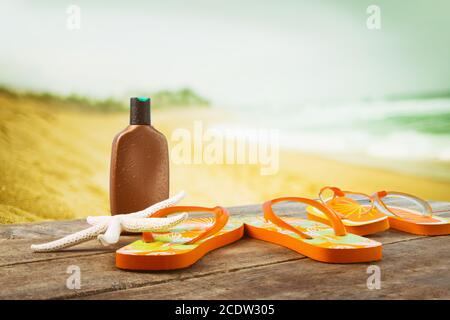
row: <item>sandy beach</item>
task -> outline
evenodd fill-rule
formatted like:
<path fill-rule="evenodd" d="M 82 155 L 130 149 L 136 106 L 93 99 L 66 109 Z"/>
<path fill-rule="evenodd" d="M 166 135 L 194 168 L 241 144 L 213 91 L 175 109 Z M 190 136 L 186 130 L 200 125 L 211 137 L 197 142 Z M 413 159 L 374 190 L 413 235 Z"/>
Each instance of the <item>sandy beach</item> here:
<path fill-rule="evenodd" d="M 109 213 L 109 162 L 111 142 L 115 134 L 125 127 L 128 121 L 128 113 L 76 112 L 50 108 L 41 102 L 32 100 L 13 100 L 7 97 L 0 97 L 0 223 L 13 223 L 35 221 L 46 219 L 70 219 Z M 422 175 L 400 173 L 393 169 L 380 168 L 358 164 L 352 164 L 315 155 L 281 150 L 279 171 L 273 175 L 261 176 L 259 165 L 225 164 L 215 165 L 197 164 L 171 164 L 171 194 L 183 189 L 189 194 L 182 204 L 208 206 L 219 205 L 230 206 L 259 203 L 271 198 L 290 195 L 295 196 L 316 197 L 320 188 L 326 185 L 334 185 L 346 189 L 370 193 L 380 190 L 396 190 L 412 193 L 427 199 L 450 201 L 450 181 Z M 151 122 L 168 138 L 170 149 L 174 144 L 171 138 L 174 130 L 178 128 L 192 128 L 194 121 L 202 120 L 205 126 L 233 117 L 213 108 L 174 108 L 166 110 L 154 109 Z"/>

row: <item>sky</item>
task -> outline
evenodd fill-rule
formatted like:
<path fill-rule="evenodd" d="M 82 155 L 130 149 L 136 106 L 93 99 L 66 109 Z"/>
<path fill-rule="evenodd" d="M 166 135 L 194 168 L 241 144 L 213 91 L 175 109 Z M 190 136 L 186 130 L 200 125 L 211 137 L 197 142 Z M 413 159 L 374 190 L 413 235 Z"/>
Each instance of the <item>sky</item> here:
<path fill-rule="evenodd" d="M 0 9 L 0 84 L 21 88 L 51 91 L 64 94 L 76 93 L 96 97 L 123 97 L 133 93 L 145 93 L 163 89 L 192 88 L 218 105 L 226 106 L 267 105 L 281 104 L 294 105 L 312 101 L 351 99 L 446 90 L 450 89 L 450 42 L 448 36 L 450 29 L 450 2 L 443 0 L 422 1 L 391 0 L 277 1 L 196 0 L 138 1 L 19 1 L 1 0 Z M 371 3 L 379 6 L 381 13 L 381 29 L 369 30 L 365 24 L 368 17 L 366 10 Z M 68 6 L 74 4 L 81 8 L 81 28 L 73 31 L 67 28 Z"/>

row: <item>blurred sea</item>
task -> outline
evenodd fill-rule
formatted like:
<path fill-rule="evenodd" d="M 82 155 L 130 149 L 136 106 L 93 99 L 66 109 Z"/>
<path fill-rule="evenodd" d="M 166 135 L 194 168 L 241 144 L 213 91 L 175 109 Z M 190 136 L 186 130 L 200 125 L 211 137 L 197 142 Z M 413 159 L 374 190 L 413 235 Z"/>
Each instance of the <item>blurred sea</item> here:
<path fill-rule="evenodd" d="M 220 125 L 222 129 L 244 130 L 250 127 L 278 129 L 280 133 L 280 143 L 282 148 L 320 154 L 349 161 L 382 164 L 391 161 L 397 163 L 418 163 L 423 174 L 450 178 L 450 98 L 383 100 L 336 104 L 316 104 L 288 107 L 284 106 L 233 108 L 238 118 L 237 123 Z M 411 167 L 411 172 L 417 170 Z"/>

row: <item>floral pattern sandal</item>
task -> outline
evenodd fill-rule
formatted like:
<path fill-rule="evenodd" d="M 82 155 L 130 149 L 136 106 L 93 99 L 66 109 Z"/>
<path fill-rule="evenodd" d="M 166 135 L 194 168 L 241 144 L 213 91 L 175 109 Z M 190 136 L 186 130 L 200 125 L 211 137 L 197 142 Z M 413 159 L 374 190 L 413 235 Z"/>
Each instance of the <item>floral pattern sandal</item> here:
<path fill-rule="evenodd" d="M 297 197 L 284 197 L 269 201 L 263 204 L 264 217 L 258 217 L 244 218 L 246 233 L 251 237 L 281 245 L 293 250 L 317 261 L 333 263 L 345 263 L 366 262 L 380 260 L 382 257 L 382 244 L 378 242 L 353 234 L 347 232 L 340 218 L 333 212 L 325 206 L 315 200 Z M 330 221 L 331 227 L 325 224 L 308 220 L 300 217 L 280 217 L 275 214 L 273 209 L 273 205 L 282 202 L 295 202 L 307 204 L 322 212 Z"/>
<path fill-rule="evenodd" d="M 354 234 L 361 235 L 367 235 L 387 230 L 390 226 L 388 217 L 374 208 L 374 202 L 372 197 L 363 193 L 344 191 L 336 187 L 327 187 L 320 189 L 319 198 L 322 204 L 335 213 L 341 220 L 347 231 Z M 308 219 L 331 225 L 331 222 L 325 214 L 311 205 L 306 208 Z"/>
<path fill-rule="evenodd" d="M 185 268 L 193 264 L 209 252 L 215 249 L 229 244 L 238 240 L 243 236 L 244 230 L 243 223 L 234 219 L 229 219 L 229 215 L 226 209 L 222 207 L 207 208 L 203 207 L 181 206 L 175 206 L 162 209 L 152 214 L 152 217 L 163 217 L 170 214 L 185 212 L 208 212 L 214 214 L 214 217 L 198 218 L 190 217 L 167 232 L 156 233 L 144 232 L 142 239 L 134 242 L 116 251 L 116 266 L 121 269 L 138 270 L 167 270 Z"/>

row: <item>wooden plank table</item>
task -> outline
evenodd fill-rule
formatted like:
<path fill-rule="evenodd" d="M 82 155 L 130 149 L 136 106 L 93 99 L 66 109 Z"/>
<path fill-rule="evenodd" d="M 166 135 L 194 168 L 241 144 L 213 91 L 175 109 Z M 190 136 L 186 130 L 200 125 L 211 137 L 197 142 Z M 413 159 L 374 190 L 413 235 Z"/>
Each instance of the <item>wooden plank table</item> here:
<path fill-rule="evenodd" d="M 283 247 L 246 237 L 226 247 L 211 252 L 191 267 L 183 270 L 151 272 L 134 272 L 118 270 L 114 265 L 114 251 L 138 238 L 138 236 L 123 236 L 119 244 L 110 248 L 104 248 L 95 240 L 56 253 L 31 253 L 30 244 L 44 242 L 80 230 L 88 225 L 82 220 L 74 220 L 0 226 L 0 299 L 197 299 L 450 299 L 450 236 L 423 237 L 390 230 L 369 237 L 383 243 L 383 260 L 378 262 L 340 265 L 317 262 Z M 367 268 L 371 265 L 378 265 L 381 271 L 381 289 L 368 290 L 366 282 L 368 277 Z M 81 288 L 76 290 L 66 288 L 66 282 L 68 277 L 67 268 L 72 265 L 80 266 L 81 274 Z M 261 205 L 228 208 L 233 216 L 239 216 L 261 214 Z M 284 215 L 304 214 L 304 207 L 296 204 L 286 204 L 283 208 Z M 434 210 L 445 216 L 449 216 L 450 203 L 432 202 Z"/>

